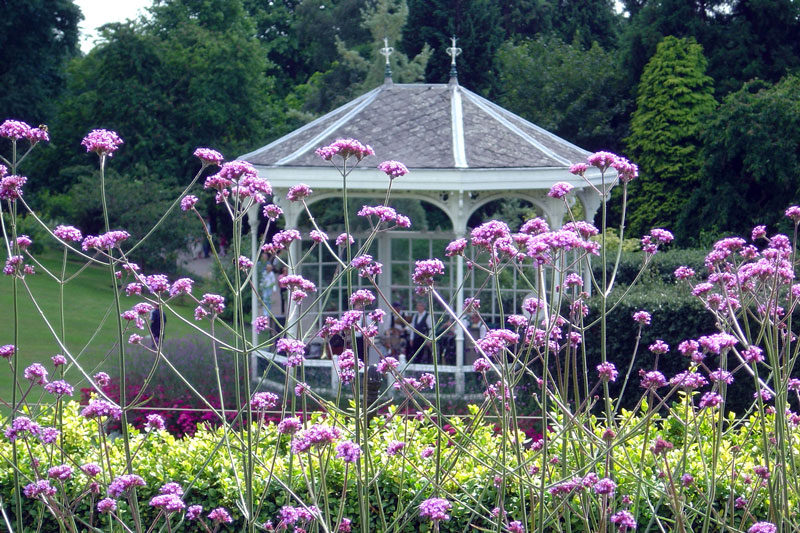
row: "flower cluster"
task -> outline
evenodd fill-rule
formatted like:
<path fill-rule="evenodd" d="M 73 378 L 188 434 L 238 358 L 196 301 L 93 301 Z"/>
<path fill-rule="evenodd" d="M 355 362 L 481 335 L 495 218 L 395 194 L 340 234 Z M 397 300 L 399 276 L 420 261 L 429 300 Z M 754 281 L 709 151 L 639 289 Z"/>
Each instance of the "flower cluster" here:
<path fill-rule="evenodd" d="M 107 156 L 112 157 L 119 147 L 123 142 L 116 132 L 104 129 L 94 129 L 82 140 L 81 145 L 86 148 L 87 152 L 94 152 L 101 156 Z"/>
<path fill-rule="evenodd" d="M 306 452 L 313 447 L 319 448 L 332 443 L 339 439 L 341 435 L 341 430 L 337 428 L 321 424 L 315 424 L 306 430 L 296 433 L 292 440 L 291 447 L 293 453 L 299 453 Z"/>
<path fill-rule="evenodd" d="M 336 446 L 336 457 L 342 459 L 347 463 L 356 463 L 359 459 L 362 453 L 360 446 L 350 440 L 344 440 Z"/>
<path fill-rule="evenodd" d="M 90 248 L 101 249 L 108 249 L 117 246 L 131 236 L 128 232 L 120 230 L 113 230 L 98 236 L 86 236 L 82 243 L 82 249 L 87 252 Z"/>
<path fill-rule="evenodd" d="M 420 516 L 428 518 L 432 521 L 450 520 L 450 516 L 447 512 L 452 508 L 452 504 L 447 500 L 443 498 L 430 498 L 423 501 L 420 505 Z"/>
<path fill-rule="evenodd" d="M 368 156 L 376 154 L 370 145 L 364 145 L 360 142 L 354 139 L 338 139 L 331 144 L 317 149 L 316 154 L 323 159 L 329 161 L 335 156 L 339 156 L 345 160 L 350 157 L 354 157 L 359 161 Z"/>
<path fill-rule="evenodd" d="M 6 166 L 0 165 L 0 199 L 10 200 L 14 200 L 22 197 L 23 193 L 22 188 L 27 181 L 27 177 L 18 175 L 7 175 Z"/>
<path fill-rule="evenodd" d="M 444 265 L 440 259 L 431 259 L 427 260 L 419 260 L 415 262 L 415 269 L 411 280 L 417 285 L 416 292 L 423 295 L 429 288 L 433 286 L 434 280 L 434 276 L 444 274 Z"/>
<path fill-rule="evenodd" d="M 313 192 L 309 186 L 304 184 L 299 184 L 291 187 L 288 192 L 286 197 L 288 201 L 294 202 L 299 201 L 304 198 L 309 196 Z"/>
<path fill-rule="evenodd" d="M 194 151 L 193 155 L 199 159 L 200 159 L 204 166 L 211 165 L 220 165 L 224 159 L 221 153 L 215 150 L 209 148 L 205 148 L 199 147 Z"/>
<path fill-rule="evenodd" d="M 408 217 L 397 213 L 395 209 L 387 206 L 364 206 L 357 212 L 358 216 L 367 217 L 375 217 L 382 222 L 390 222 L 394 223 L 394 227 L 407 228 L 411 227 L 411 222 Z"/>
<path fill-rule="evenodd" d="M 225 299 L 223 296 L 214 294 L 208 293 L 204 294 L 199 306 L 195 308 L 195 312 L 194 315 L 196 320 L 200 320 L 210 314 L 219 314 L 223 312 L 225 307 Z"/>
<path fill-rule="evenodd" d="M 41 126 L 37 128 L 33 128 L 23 121 L 9 120 L 5 120 L 0 126 L 0 137 L 11 139 L 13 141 L 25 138 L 33 145 L 42 141 L 46 142 L 50 140 L 47 126 Z"/>
<path fill-rule="evenodd" d="M 392 179 L 406 175 L 408 171 L 407 167 L 403 163 L 396 161 L 392 160 L 388 160 L 383 162 L 378 165 L 378 169 L 382 171 L 388 175 Z"/>
<path fill-rule="evenodd" d="M 108 495 L 113 498 L 119 498 L 132 488 L 139 486 L 146 486 L 145 481 L 140 476 L 133 474 L 124 474 L 117 477 L 108 487 Z"/>
<path fill-rule="evenodd" d="M 349 349 L 345 349 L 338 357 L 337 362 L 339 377 L 342 383 L 346 385 L 350 384 L 356 378 L 356 365 L 359 371 L 364 368 L 364 363 L 359 359 L 357 359 L 353 351 Z"/>
<path fill-rule="evenodd" d="M 256 203 L 264 203 L 267 196 L 272 195 L 272 188 L 268 181 L 258 175 L 258 171 L 248 162 L 236 160 L 225 163 L 220 168 L 219 172 L 206 178 L 203 188 L 216 190 L 216 203 L 223 203 L 231 194 L 234 198 L 245 199 L 251 199 Z"/>

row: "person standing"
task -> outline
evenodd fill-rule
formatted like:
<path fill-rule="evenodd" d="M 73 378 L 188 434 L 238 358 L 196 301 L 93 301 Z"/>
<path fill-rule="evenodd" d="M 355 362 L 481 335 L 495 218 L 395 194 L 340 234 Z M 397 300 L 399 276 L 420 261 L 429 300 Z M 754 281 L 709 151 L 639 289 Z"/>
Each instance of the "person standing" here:
<path fill-rule="evenodd" d="M 206 235 L 204 235 L 202 243 L 202 250 L 204 258 L 209 258 L 211 250 L 211 246 L 209 240 L 211 235 L 211 223 L 209 217 L 204 217 L 204 222 L 206 230 Z"/>
<path fill-rule="evenodd" d="M 265 314 L 271 314 L 271 306 L 273 294 L 277 286 L 277 278 L 275 274 L 273 266 L 271 262 L 267 262 L 264 275 L 260 281 L 261 293 Z"/>
<path fill-rule="evenodd" d="M 151 319 L 150 327 L 154 348 L 158 348 L 160 342 L 160 338 L 163 331 L 163 328 L 166 322 L 166 318 L 160 306 L 156 305 L 152 311 L 150 319 Z"/>
<path fill-rule="evenodd" d="M 431 331 L 432 327 L 432 322 L 431 317 L 425 307 L 425 303 L 419 300 L 416 304 L 416 310 L 412 317 L 410 333 L 410 351 L 409 356 L 413 356 L 417 353 L 416 362 L 423 364 L 432 362 L 431 358 L 430 347 L 427 337 Z"/>
<path fill-rule="evenodd" d="M 285 316 L 286 312 L 286 306 L 287 302 L 288 290 L 284 287 L 280 287 L 281 311 L 281 315 Z M 289 270 L 287 266 L 283 266 L 281 274 L 278 276 L 278 280 L 279 280 L 289 275 Z"/>

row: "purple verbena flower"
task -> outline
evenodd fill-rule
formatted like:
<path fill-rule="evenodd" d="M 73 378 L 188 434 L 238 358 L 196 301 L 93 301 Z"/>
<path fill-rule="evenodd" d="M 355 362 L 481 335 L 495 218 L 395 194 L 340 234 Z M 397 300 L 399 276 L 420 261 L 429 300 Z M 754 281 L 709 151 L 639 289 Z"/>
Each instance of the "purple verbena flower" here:
<path fill-rule="evenodd" d="M 596 482 L 593 487 L 596 494 L 601 495 L 613 495 L 616 489 L 616 483 L 612 480 L 608 478 L 603 478 Z"/>
<path fill-rule="evenodd" d="M 428 518 L 432 521 L 449 520 L 451 516 L 446 513 L 452 508 L 452 504 L 447 500 L 443 498 L 430 498 L 423 501 L 420 505 L 420 516 Z"/>
<path fill-rule="evenodd" d="M 199 159 L 200 159 L 204 166 L 209 165 L 219 165 L 223 162 L 224 158 L 221 153 L 215 150 L 208 148 L 199 147 L 194 151 L 193 155 Z"/>
<path fill-rule="evenodd" d="M 250 404 L 252 409 L 257 410 L 266 410 L 274 407 L 279 403 L 279 398 L 276 394 L 269 392 L 258 392 L 253 395 Z"/>
<path fill-rule="evenodd" d="M 634 530 L 636 529 L 636 522 L 632 514 L 628 511 L 622 510 L 613 515 L 609 520 L 616 525 L 619 532 L 624 532 L 629 529 Z"/>
<path fill-rule="evenodd" d="M 94 129 L 82 140 L 81 144 L 86 148 L 87 152 L 94 152 L 101 156 L 107 155 L 112 158 L 114 152 L 123 144 L 123 141 L 116 132 L 103 129 Z"/>
<path fill-rule="evenodd" d="M 351 157 L 355 157 L 359 161 L 368 156 L 375 154 L 374 150 L 368 145 L 364 145 L 355 139 L 338 139 L 330 145 L 316 149 L 316 154 L 325 160 L 330 161 L 333 157 L 338 155 L 344 159 Z"/>
<path fill-rule="evenodd" d="M 191 209 L 196 205 L 199 200 L 197 196 L 193 195 L 188 195 L 181 199 L 180 206 L 183 211 L 187 211 Z"/>
<path fill-rule="evenodd" d="M 46 384 L 44 388 L 47 392 L 56 396 L 73 396 L 74 388 L 70 384 L 63 380 L 57 380 Z"/>
<path fill-rule="evenodd" d="M 208 518 L 215 524 L 232 523 L 233 519 L 225 508 L 220 507 L 213 510 L 208 514 Z"/>
<path fill-rule="evenodd" d="M 392 160 L 388 160 L 383 162 L 378 165 L 378 169 L 384 172 L 392 179 L 406 175 L 408 171 L 407 167 L 403 163 L 396 161 Z"/>
<path fill-rule="evenodd" d="M 558 182 L 552 186 L 550 190 L 547 195 L 552 198 L 559 199 L 563 198 L 574 188 L 571 184 L 564 182 Z"/>
<path fill-rule="evenodd" d="M 12 120 L 9 119 L 0 124 L 0 137 L 2 137 L 14 140 L 19 140 L 23 138 L 28 138 L 31 134 L 32 128 L 26 123 L 22 121 Z"/>
<path fill-rule="evenodd" d="M 24 378 L 30 381 L 35 384 L 44 385 L 47 381 L 48 372 L 41 364 L 37 363 L 33 363 L 25 369 L 23 374 Z"/>
<path fill-rule="evenodd" d="M 309 186 L 301 183 L 290 187 L 286 197 L 288 201 L 294 202 L 299 201 L 304 198 L 309 196 L 313 192 Z"/>
<path fill-rule="evenodd" d="M 405 447 L 405 443 L 400 441 L 391 441 L 387 447 L 386 452 L 388 456 L 393 456 L 399 453 Z"/>
<path fill-rule="evenodd" d="M 347 463 L 354 463 L 358 461 L 362 452 L 361 448 L 355 443 L 349 440 L 346 440 L 337 445 L 336 450 L 336 457 L 341 458 Z"/>
<path fill-rule="evenodd" d="M 117 501 L 111 498 L 104 498 L 98 502 L 97 507 L 98 512 L 103 513 L 109 513 L 117 510 Z"/>
<path fill-rule="evenodd" d="M 118 498 L 125 494 L 130 489 L 139 486 L 146 486 L 146 484 L 140 476 L 133 474 L 124 474 L 117 477 L 108 487 L 108 495 L 114 498 Z"/>
<path fill-rule="evenodd" d="M 776 533 L 777 527 L 773 524 L 769 522 L 761 521 L 756 523 L 748 529 L 748 533 Z"/>
<path fill-rule="evenodd" d="M 602 381 L 606 381 L 613 382 L 617 380 L 618 374 L 614 364 L 609 362 L 599 364 L 596 368 L 599 377 Z"/>

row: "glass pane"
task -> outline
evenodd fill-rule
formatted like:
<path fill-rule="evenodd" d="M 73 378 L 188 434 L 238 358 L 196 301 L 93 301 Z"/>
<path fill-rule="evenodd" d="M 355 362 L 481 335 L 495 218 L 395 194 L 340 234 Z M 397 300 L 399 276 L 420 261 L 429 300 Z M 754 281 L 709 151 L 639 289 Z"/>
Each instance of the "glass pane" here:
<path fill-rule="evenodd" d="M 402 263 L 398 264 L 393 264 L 391 268 L 392 268 L 392 286 L 409 286 L 411 283 L 410 265 L 406 263 Z"/>
<path fill-rule="evenodd" d="M 412 239 L 412 254 L 411 261 L 419 260 L 430 259 L 430 239 Z"/>
<path fill-rule="evenodd" d="M 444 255 L 446 247 L 450 242 L 449 240 L 439 239 L 434 239 L 432 242 L 432 250 L 433 248 L 432 256 L 437 258 L 444 259 Z"/>
<path fill-rule="evenodd" d="M 391 238 L 392 260 L 395 261 L 408 261 L 409 257 L 409 239 L 405 238 Z"/>

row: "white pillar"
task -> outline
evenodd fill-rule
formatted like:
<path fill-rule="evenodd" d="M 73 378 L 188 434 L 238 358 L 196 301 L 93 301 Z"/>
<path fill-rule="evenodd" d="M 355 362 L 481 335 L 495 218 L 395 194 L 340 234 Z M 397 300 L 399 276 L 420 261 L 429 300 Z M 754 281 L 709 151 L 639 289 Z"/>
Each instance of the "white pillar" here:
<path fill-rule="evenodd" d="M 601 204 L 601 198 L 597 191 L 588 186 L 577 191 L 576 195 L 583 207 L 584 215 L 585 222 L 593 223 L 594 219 Z M 584 290 L 590 295 L 592 294 L 591 271 L 591 255 L 587 255 L 587 261 L 583 272 L 584 286 Z"/>
<path fill-rule="evenodd" d="M 391 301 L 392 297 L 391 292 L 392 277 L 391 273 L 392 269 L 391 264 L 392 256 L 391 239 L 389 233 L 383 232 L 378 235 L 377 240 L 378 247 L 377 256 L 377 261 L 383 264 L 383 272 L 378 276 L 377 283 L 380 290 L 385 296 L 386 300 L 384 301 L 379 300 L 378 306 L 387 313 L 386 317 L 391 317 L 392 310 Z M 383 334 L 388 328 L 391 322 L 391 318 L 380 327 Z M 373 364 L 378 362 L 378 358 L 369 357 L 368 364 Z"/>
<path fill-rule="evenodd" d="M 448 202 L 450 210 L 449 214 L 453 223 L 454 235 L 456 239 L 461 238 L 466 236 L 466 229 L 467 219 L 463 192 L 459 192 L 457 197 L 453 196 L 454 201 Z M 458 369 L 456 373 L 456 395 L 463 396 L 465 391 L 464 362 L 464 331 L 458 326 L 455 333 L 456 355 L 456 365 Z M 459 254 L 456 258 L 456 313 L 459 319 L 463 318 L 464 308 L 464 257 Z"/>
<path fill-rule="evenodd" d="M 251 341 L 253 346 L 258 345 L 258 334 L 252 323 L 259 314 L 257 289 L 258 287 L 259 254 L 258 245 L 258 224 L 259 204 L 254 204 L 248 211 L 247 215 L 250 228 L 250 254 L 253 264 L 251 298 Z M 250 376 L 252 382 L 258 379 L 257 362 L 257 355 L 255 349 L 250 353 Z"/>
<path fill-rule="evenodd" d="M 285 229 L 296 229 L 302 209 L 301 204 L 285 200 L 285 195 L 280 195 L 280 198 L 276 192 L 275 197 L 275 203 L 281 206 L 284 212 L 285 224 Z M 286 334 L 289 338 L 298 339 L 299 323 L 294 323 L 299 315 L 299 305 L 290 298 L 287 293 L 287 304 L 288 308 L 285 318 Z M 300 242 L 295 240 L 289 244 L 288 253 L 289 274 L 293 275 L 298 274 L 296 262 L 300 259 L 301 253 L 301 249 Z M 291 329 L 287 326 L 293 324 Z"/>
<path fill-rule="evenodd" d="M 550 227 L 554 230 L 562 228 L 564 217 L 567 212 L 564 199 L 557 199 L 546 196 L 540 200 L 540 205 L 542 206 L 544 213 L 548 220 Z"/>

